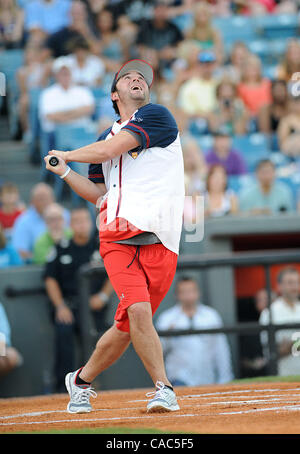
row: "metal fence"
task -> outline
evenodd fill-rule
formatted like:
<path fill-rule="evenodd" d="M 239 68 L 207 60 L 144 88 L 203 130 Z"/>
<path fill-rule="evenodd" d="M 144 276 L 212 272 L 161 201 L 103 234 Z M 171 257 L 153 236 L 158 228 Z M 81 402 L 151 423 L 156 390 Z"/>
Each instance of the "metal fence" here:
<path fill-rule="evenodd" d="M 287 250 L 248 252 L 197 254 L 188 254 L 179 256 L 178 261 L 177 271 L 190 270 L 206 270 L 210 268 L 221 267 L 229 267 L 234 268 L 238 267 L 261 266 L 264 268 L 268 298 L 268 302 L 267 306 L 270 310 L 271 300 L 271 280 L 270 269 L 272 265 L 298 263 L 300 262 L 300 249 L 289 249 Z M 218 328 L 204 329 L 198 329 L 158 331 L 159 336 L 165 337 L 191 335 L 216 334 L 218 333 L 243 335 L 256 334 L 266 331 L 268 334 L 268 344 L 269 370 L 272 375 L 277 375 L 277 366 L 278 356 L 275 337 L 276 331 L 284 329 L 300 329 L 300 323 L 286 324 L 274 324 L 272 318 L 272 313 L 269 309 L 269 325 L 262 325 L 257 322 L 244 322 Z M 105 269 L 103 264 L 87 265 L 83 266 L 80 273 L 82 298 L 81 301 L 86 301 L 90 292 L 89 287 L 89 281 L 93 276 L 105 273 Z M 84 356 L 88 358 L 93 347 L 93 343 L 91 332 L 90 314 L 86 304 L 81 304 L 81 320 L 83 327 L 83 348 Z"/>

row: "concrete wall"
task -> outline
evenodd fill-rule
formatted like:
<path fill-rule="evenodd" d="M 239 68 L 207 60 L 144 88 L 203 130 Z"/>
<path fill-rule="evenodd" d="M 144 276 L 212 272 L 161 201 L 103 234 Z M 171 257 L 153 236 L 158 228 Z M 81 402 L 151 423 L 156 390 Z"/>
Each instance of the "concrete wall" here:
<path fill-rule="evenodd" d="M 12 344 L 23 354 L 24 364 L 5 378 L 0 379 L 0 397 L 25 396 L 42 394 L 46 392 L 51 381 L 54 361 L 54 334 L 49 303 L 45 294 L 41 292 L 43 285 L 41 277 L 43 268 L 34 266 L 0 270 L 0 300 L 4 305 L 12 328 Z M 238 236 L 264 235 L 269 248 L 272 234 L 284 233 L 288 239 L 290 235 L 298 234 L 300 229 L 300 216 L 283 214 L 275 217 L 235 218 L 210 219 L 206 222 L 204 240 L 200 243 L 186 242 L 186 236 L 184 231 L 182 237 L 181 254 L 189 254 L 207 252 L 227 252 L 232 250 L 233 239 Z M 237 319 L 233 271 L 228 267 L 224 267 L 191 273 L 197 278 L 202 289 L 203 297 L 203 302 L 217 309 L 222 317 L 224 324 L 233 324 Z M 151 381 L 131 345 L 124 356 L 113 366 L 99 377 L 98 382 L 102 389 L 121 389 L 152 386 Z M 174 304 L 174 284 L 158 310 L 157 315 Z M 235 337 L 230 337 L 235 370 L 238 374 L 238 347 Z M 24 291 L 18 296 L 13 298 L 6 296 L 6 288 L 11 286 Z M 88 343 L 84 345 L 84 358 L 89 355 L 96 340 L 95 336 L 90 338 Z M 112 322 L 114 313 L 118 302 L 114 297 L 108 315 L 108 322 Z M 87 332 L 91 332 L 93 327 L 89 315 L 85 314 L 84 325 Z M 28 294 L 27 289 L 35 289 L 34 293 Z M 284 248 L 285 244 L 280 247 Z"/>

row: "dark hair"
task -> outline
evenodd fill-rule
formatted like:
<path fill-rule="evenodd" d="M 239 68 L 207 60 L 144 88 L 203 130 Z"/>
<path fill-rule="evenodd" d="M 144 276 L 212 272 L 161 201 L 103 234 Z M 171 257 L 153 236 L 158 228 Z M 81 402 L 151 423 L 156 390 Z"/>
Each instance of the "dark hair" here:
<path fill-rule="evenodd" d="M 222 90 L 223 86 L 227 86 L 227 85 L 231 87 L 235 98 L 237 94 L 237 87 L 235 83 L 232 80 L 228 79 L 224 79 L 220 81 L 216 88 L 216 97 L 219 98 L 221 90 Z"/>
<path fill-rule="evenodd" d="M 118 73 L 116 73 L 113 80 L 111 87 L 111 93 L 115 93 L 113 92 L 117 91 L 116 85 L 117 83 L 117 77 Z M 119 115 L 120 115 L 119 109 L 116 101 L 112 101 L 113 108 L 116 114 Z"/>
<path fill-rule="evenodd" d="M 68 41 L 67 46 L 67 50 L 72 53 L 73 52 L 77 49 L 81 49 L 90 50 L 90 46 L 88 42 L 84 37 L 80 36 L 76 36 Z"/>
<path fill-rule="evenodd" d="M 178 278 L 176 281 L 176 289 L 177 289 L 180 283 L 185 282 L 193 282 L 197 284 L 198 286 L 198 284 L 197 280 L 193 277 L 188 275 L 184 275 L 179 277 Z"/>
<path fill-rule="evenodd" d="M 290 273 L 295 274 L 295 273 L 299 275 L 297 268 L 291 266 L 283 268 L 278 274 L 277 277 L 277 283 L 282 283 L 282 281 L 285 275 Z"/>

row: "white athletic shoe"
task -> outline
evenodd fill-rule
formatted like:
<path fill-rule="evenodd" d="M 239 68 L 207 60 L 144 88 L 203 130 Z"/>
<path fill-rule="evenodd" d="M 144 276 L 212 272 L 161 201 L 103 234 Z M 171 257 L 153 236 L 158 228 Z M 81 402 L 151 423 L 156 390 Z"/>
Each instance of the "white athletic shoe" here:
<path fill-rule="evenodd" d="M 67 389 L 70 396 L 70 402 L 68 403 L 67 410 L 70 413 L 86 413 L 91 411 L 92 409 L 90 402 L 90 397 L 96 398 L 97 394 L 90 386 L 79 386 L 75 384 L 75 379 L 80 369 L 79 370 L 67 374 L 65 378 L 65 384 Z"/>
<path fill-rule="evenodd" d="M 146 394 L 147 398 L 154 395 L 153 399 L 150 400 L 147 405 L 147 413 L 156 412 L 163 412 L 176 411 L 180 409 L 180 408 L 177 402 L 176 395 L 171 389 L 165 386 L 162 382 L 158 381 L 156 384 L 156 391 L 152 392 Z"/>

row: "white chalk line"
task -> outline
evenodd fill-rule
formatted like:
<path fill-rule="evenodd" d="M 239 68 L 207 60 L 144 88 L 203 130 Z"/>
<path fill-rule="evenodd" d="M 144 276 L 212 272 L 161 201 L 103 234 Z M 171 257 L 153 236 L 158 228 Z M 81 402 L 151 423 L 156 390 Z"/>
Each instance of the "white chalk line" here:
<path fill-rule="evenodd" d="M 153 416 L 141 416 L 123 417 L 101 418 L 93 418 L 75 419 L 51 420 L 47 421 L 13 422 L 4 423 L 0 423 L 1 426 L 23 425 L 44 424 L 66 423 L 73 422 L 95 422 L 100 421 L 105 422 L 103 421 L 131 420 L 152 419 L 156 419 L 160 417 L 166 419 L 170 416 L 170 414 L 163 416 L 160 414 Z M 180 415 L 176 414 L 172 414 L 172 417 L 182 418 L 187 417 L 194 417 L 198 415 L 192 414 L 182 414 Z"/>
<path fill-rule="evenodd" d="M 11 419 L 24 417 L 37 416 L 42 416 L 50 414 L 61 413 L 65 413 L 67 412 L 66 408 L 65 410 L 50 410 L 46 411 L 34 412 L 23 413 L 11 415 L 0 416 L 0 420 Z M 138 410 L 142 409 L 144 407 L 131 407 L 129 408 L 107 408 L 93 409 L 92 412 L 113 411 L 113 410 L 117 411 L 121 411 Z"/>
<path fill-rule="evenodd" d="M 220 415 L 227 415 L 246 414 L 259 412 L 272 411 L 280 412 L 289 411 L 300 411 L 300 406 L 293 405 L 289 405 L 287 406 L 271 407 L 267 408 L 253 409 L 238 411 L 234 411 L 218 413 Z"/>
<path fill-rule="evenodd" d="M 239 390 L 223 391 L 211 393 L 196 394 L 179 396 L 177 398 L 178 400 L 182 400 L 186 398 L 190 398 L 188 399 L 195 398 L 219 398 L 219 396 L 245 393 L 249 393 L 272 392 L 283 392 L 298 391 L 300 397 L 300 388 L 280 389 L 274 389 L 270 388 L 272 389 L 249 389 Z M 149 401 L 146 399 L 139 399 L 135 400 L 131 400 L 127 403 L 132 403 L 145 402 Z M 249 398 L 251 396 L 244 396 Z"/>

